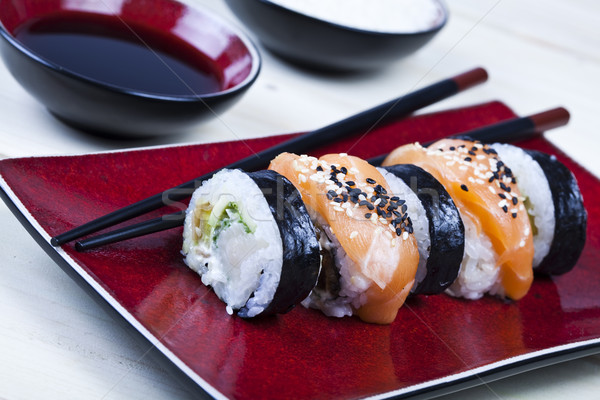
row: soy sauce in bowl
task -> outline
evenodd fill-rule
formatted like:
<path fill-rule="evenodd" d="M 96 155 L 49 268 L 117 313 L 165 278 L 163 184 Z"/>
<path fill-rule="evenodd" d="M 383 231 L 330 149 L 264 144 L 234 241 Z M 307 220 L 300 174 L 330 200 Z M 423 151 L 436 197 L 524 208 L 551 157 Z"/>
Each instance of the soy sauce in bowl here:
<path fill-rule="evenodd" d="M 120 19 L 107 15 L 78 13 L 61 13 L 54 16 L 31 20 L 18 27 L 14 33 L 15 38 L 38 55 L 71 72 L 101 82 L 118 87 L 137 91 L 167 95 L 191 95 L 215 93 L 222 89 L 221 77 L 217 68 L 205 55 L 184 41 L 175 36 L 137 24 L 126 23 Z"/>
<path fill-rule="evenodd" d="M 235 26 L 200 5 L 182 3 L 176 0 L 78 1 L 0 0 L 0 54 L 8 69 L 17 81 L 55 116 L 72 126 L 88 132 L 120 137 L 161 136 L 188 131 L 201 122 L 216 118 L 238 101 L 256 80 L 260 70 L 261 60 L 259 52 L 249 38 Z"/>

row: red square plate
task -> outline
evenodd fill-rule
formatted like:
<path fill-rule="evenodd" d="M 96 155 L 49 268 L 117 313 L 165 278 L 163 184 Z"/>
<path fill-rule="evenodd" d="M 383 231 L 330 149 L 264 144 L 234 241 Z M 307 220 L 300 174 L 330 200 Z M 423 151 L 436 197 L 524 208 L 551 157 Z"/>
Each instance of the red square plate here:
<path fill-rule="evenodd" d="M 577 175 L 589 214 L 587 245 L 575 270 L 563 276 L 551 278 L 537 277 L 529 294 L 519 302 L 506 303 L 490 297 L 470 302 L 442 295 L 412 297 L 400 311 L 394 323 L 388 326 L 369 325 L 354 318 L 334 319 L 299 306 L 286 315 L 249 321 L 227 315 L 224 305 L 182 261 L 180 228 L 82 253 L 76 252 L 71 244 L 56 249 L 49 245 L 50 237 L 113 210 L 193 178 L 284 140 L 290 136 L 279 136 L 247 141 L 166 147 L 78 156 L 11 159 L 0 161 L 2 197 L 42 247 L 73 278 L 143 340 L 154 345 L 158 355 L 195 389 L 218 398 L 250 399 L 263 398 L 324 398 L 333 399 L 431 396 L 544 365 L 600 351 L 600 266 L 600 207 L 589 200 L 600 197 L 600 181 L 543 139 L 527 141 L 521 145 L 554 154 Z M 406 142 L 430 140 L 515 116 L 512 111 L 502 104 L 497 102 L 410 118 L 376 130 L 362 138 L 355 136 L 315 150 L 314 155 L 330 152 L 345 152 L 364 157 L 376 156 Z"/>

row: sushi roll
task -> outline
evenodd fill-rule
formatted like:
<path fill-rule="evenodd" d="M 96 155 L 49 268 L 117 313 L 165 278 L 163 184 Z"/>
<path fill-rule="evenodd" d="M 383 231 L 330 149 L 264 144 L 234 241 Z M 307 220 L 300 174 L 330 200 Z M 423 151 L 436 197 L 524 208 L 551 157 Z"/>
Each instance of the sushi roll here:
<path fill-rule="evenodd" d="M 494 144 L 493 148 L 497 151 L 500 158 L 508 164 L 517 178 L 517 183 L 524 199 L 523 203 L 529 215 L 533 232 L 534 250 L 533 268 L 535 272 L 554 275 L 566 273 L 574 267 L 585 245 L 586 235 L 587 214 L 583 204 L 583 200 L 575 177 L 568 169 L 554 157 L 537 151 L 527 150 L 508 144 Z"/>
<path fill-rule="evenodd" d="M 393 151 L 384 161 L 384 166 L 406 163 L 415 164 L 430 173 L 446 188 L 459 210 L 465 229 L 465 250 L 458 277 L 447 291 L 450 295 L 472 299 L 477 299 L 487 294 L 518 300 L 525 296 L 533 282 L 533 242 L 531 226 L 513 175 L 499 158 L 494 150 L 488 146 L 477 142 L 455 139 L 442 139 L 425 148 L 417 143 L 400 147 Z"/>
<path fill-rule="evenodd" d="M 287 177 L 299 190 L 318 232 L 322 259 L 321 272 L 317 285 L 303 304 L 308 307 L 319 309 L 329 316 L 340 317 L 354 315 L 367 322 L 385 324 L 392 323 L 413 285 L 419 259 L 418 251 L 408 213 L 400 199 L 390 195 L 390 187 L 378 170 L 363 160 L 344 154 L 330 154 L 320 158 L 284 153 L 274 159 L 269 167 Z"/>
<path fill-rule="evenodd" d="M 465 232 L 463 223 L 456 205 L 444 187 L 430 174 L 418 166 L 407 164 L 399 164 L 378 169 L 382 174 L 390 186 L 393 194 L 406 200 L 406 205 L 418 245 L 420 260 L 412 293 L 429 295 L 441 293 L 451 285 L 458 275 L 464 252 Z"/>
<path fill-rule="evenodd" d="M 183 236 L 183 253 L 185 263 L 200 275 L 203 283 L 212 287 L 217 296 L 226 304 L 227 313 L 246 318 L 286 312 L 306 298 L 316 283 L 320 266 L 319 246 L 314 227 L 298 192 L 286 178 L 273 171 L 263 171 L 251 173 L 224 169 L 203 183 L 193 194 L 185 218 Z"/>

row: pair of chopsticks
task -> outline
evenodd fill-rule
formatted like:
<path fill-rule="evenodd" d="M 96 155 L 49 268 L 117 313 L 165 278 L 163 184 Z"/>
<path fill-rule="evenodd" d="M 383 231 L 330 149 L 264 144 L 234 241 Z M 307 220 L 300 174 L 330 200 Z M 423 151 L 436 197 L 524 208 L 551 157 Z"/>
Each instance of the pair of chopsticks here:
<path fill-rule="evenodd" d="M 267 167 L 271 160 L 282 152 L 306 152 L 312 148 L 341 138 L 351 134 L 370 130 L 375 126 L 403 118 L 420 109 L 486 81 L 489 75 L 483 68 L 476 68 L 410 93 L 325 127 L 296 137 L 195 179 L 110 213 L 52 238 L 51 245 L 58 246 L 115 225 L 190 196 L 195 189 L 217 172 L 225 168 L 233 169 L 256 170 Z M 545 130 L 566 124 L 569 118 L 568 112 L 563 107 L 526 117 L 518 118 L 498 123 L 460 134 L 485 142 L 495 141 L 508 142 L 535 136 Z M 75 246 L 79 252 L 108 244 L 176 227 L 183 224 L 185 213 L 181 211 L 100 235 L 77 242 Z M 386 155 L 369 160 L 376 164 L 380 163 Z"/>

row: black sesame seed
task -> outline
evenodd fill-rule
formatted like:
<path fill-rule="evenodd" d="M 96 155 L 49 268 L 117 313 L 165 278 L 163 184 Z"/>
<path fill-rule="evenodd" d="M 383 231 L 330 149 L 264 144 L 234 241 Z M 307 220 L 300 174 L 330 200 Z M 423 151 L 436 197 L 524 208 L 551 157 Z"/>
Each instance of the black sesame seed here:
<path fill-rule="evenodd" d="M 332 195 L 330 196 L 335 197 L 337 196 L 337 193 L 333 190 L 329 190 L 328 193 L 328 195 Z"/>
<path fill-rule="evenodd" d="M 512 214 L 512 218 L 517 218 L 517 213 L 512 213 L 511 216 Z"/>
<path fill-rule="evenodd" d="M 343 174 L 347 174 L 348 172 L 347 168 L 345 167 L 341 167 L 340 170 Z"/>
<path fill-rule="evenodd" d="M 358 203 L 359 201 L 358 197 L 356 196 L 350 196 L 350 201 L 354 203 Z"/>
<path fill-rule="evenodd" d="M 455 151 L 456 149 L 456 147 L 452 146 L 448 148 L 450 149 L 448 150 Z"/>
<path fill-rule="evenodd" d="M 513 205 L 517 205 L 518 201 L 517 197 L 513 197 L 512 200 Z"/>
<path fill-rule="evenodd" d="M 322 170 L 323 172 L 323 168 L 321 166 L 317 166 L 316 169 L 316 170 L 321 172 Z"/>
<path fill-rule="evenodd" d="M 326 194 L 326 195 L 329 200 L 332 200 L 333 198 L 333 196 L 329 193 Z"/>
<path fill-rule="evenodd" d="M 400 199 L 402 200 L 400 200 L 397 202 L 399 206 L 401 206 L 405 204 L 406 202 L 407 201 Z"/>
<path fill-rule="evenodd" d="M 476 152 L 478 150 L 477 147 L 473 146 L 471 149 L 471 152 Z"/>
<path fill-rule="evenodd" d="M 466 157 L 465 156 L 464 161 L 469 162 L 473 161 L 472 160 L 472 158 L 470 157 Z"/>
<path fill-rule="evenodd" d="M 385 217 L 387 218 L 391 218 L 392 217 L 392 213 L 388 211 L 388 212 L 385 213 Z"/>
<path fill-rule="evenodd" d="M 473 151 L 469 151 L 468 154 L 472 156 L 475 156 L 477 154 Z"/>
<path fill-rule="evenodd" d="M 343 202 L 347 202 L 349 197 L 348 195 L 344 193 L 343 195 L 342 193 L 342 196 Z"/>
<path fill-rule="evenodd" d="M 406 229 L 409 234 L 413 234 L 414 230 L 415 229 L 411 226 L 408 226 Z"/>
<path fill-rule="evenodd" d="M 374 208 L 375 208 L 373 204 L 367 202 L 366 207 L 370 210 L 374 210 Z"/>
<path fill-rule="evenodd" d="M 502 209 L 506 214 L 508 212 L 508 208 L 506 205 L 502 207 Z"/>
<path fill-rule="evenodd" d="M 365 216 L 365 218 L 370 219 L 372 215 L 371 213 L 367 213 L 363 216 Z"/>
<path fill-rule="evenodd" d="M 370 184 L 374 184 L 377 182 L 371 178 L 366 178 L 366 182 Z"/>
<path fill-rule="evenodd" d="M 333 201 L 338 203 L 342 203 L 343 202 L 342 198 L 336 197 Z"/>
<path fill-rule="evenodd" d="M 401 228 L 397 228 L 395 231 L 397 235 L 397 236 L 401 236 L 402 234 L 402 230 Z"/>
<path fill-rule="evenodd" d="M 394 196 L 389 199 L 392 201 L 398 201 L 400 200 L 399 197 L 395 196 Z"/>
<path fill-rule="evenodd" d="M 346 181 L 346 185 L 351 186 L 355 186 L 355 182 L 353 181 Z"/>
<path fill-rule="evenodd" d="M 393 214 L 397 217 L 401 217 L 402 215 L 400 212 L 396 211 L 392 211 Z"/>
<path fill-rule="evenodd" d="M 506 197 L 503 193 L 499 193 L 498 196 L 503 199 L 506 199 Z"/>
<path fill-rule="evenodd" d="M 493 182 L 496 178 L 493 176 L 491 176 L 488 180 L 489 183 Z"/>
<path fill-rule="evenodd" d="M 386 216 L 386 212 L 380 208 L 377 208 L 376 210 L 378 215 L 382 217 L 385 217 Z"/>
<path fill-rule="evenodd" d="M 467 192 L 469 191 L 468 187 L 464 184 L 460 184 L 462 185 L 460 186 L 462 190 Z"/>
<path fill-rule="evenodd" d="M 339 182 L 335 182 L 336 185 L 341 188 L 343 185 L 342 183 L 338 181 Z"/>
<path fill-rule="evenodd" d="M 403 214 L 406 213 L 407 209 L 407 205 L 405 204 L 403 204 L 401 208 L 401 210 Z"/>
<path fill-rule="evenodd" d="M 371 202 L 375 202 L 378 198 L 377 196 L 373 195 L 370 199 Z"/>

